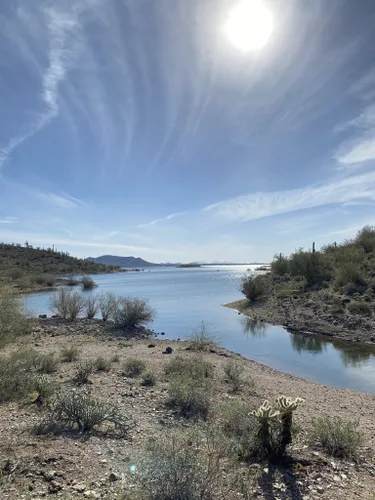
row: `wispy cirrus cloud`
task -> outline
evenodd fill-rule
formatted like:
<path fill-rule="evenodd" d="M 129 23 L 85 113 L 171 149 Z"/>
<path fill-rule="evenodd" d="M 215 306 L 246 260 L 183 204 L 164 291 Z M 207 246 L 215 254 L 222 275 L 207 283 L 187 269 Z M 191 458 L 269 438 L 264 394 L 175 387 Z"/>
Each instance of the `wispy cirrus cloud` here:
<path fill-rule="evenodd" d="M 180 211 L 182 212 L 173 213 L 163 218 L 153 220 L 150 222 L 142 224 L 140 224 L 136 227 L 140 228 L 144 228 L 148 227 L 153 226 L 162 222 L 171 220 L 177 217 L 180 217 L 188 213 L 187 211 Z"/>
<path fill-rule="evenodd" d="M 7 217 L 0 218 L 0 224 L 13 224 L 17 222 L 19 218 L 11 216 L 5 216 Z"/>
<path fill-rule="evenodd" d="M 47 193 L 36 193 L 37 198 L 46 203 L 53 206 L 64 209 L 71 209 L 81 207 L 86 207 L 87 203 L 79 199 L 66 194 L 59 195 L 54 193 L 49 192 Z"/>

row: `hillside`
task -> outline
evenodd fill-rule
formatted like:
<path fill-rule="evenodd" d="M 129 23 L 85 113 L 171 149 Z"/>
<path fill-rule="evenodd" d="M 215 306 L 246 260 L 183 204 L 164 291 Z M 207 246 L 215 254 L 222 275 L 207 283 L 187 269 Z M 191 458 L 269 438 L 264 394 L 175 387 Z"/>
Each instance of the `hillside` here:
<path fill-rule="evenodd" d="M 271 271 L 260 276 L 249 275 L 243 279 L 242 292 L 247 299 L 228 305 L 255 319 L 285 326 L 289 329 L 328 335 L 356 341 L 375 343 L 375 227 L 367 226 L 360 230 L 354 240 L 347 240 L 340 244 L 336 242 L 325 246 L 320 251 L 299 249 L 288 257 L 281 254 L 276 255 L 271 265 Z"/>
<path fill-rule="evenodd" d="M 22 246 L 19 244 L 10 244 L 0 243 L 0 288 L 7 287 L 26 290 L 51 286 L 55 284 L 55 276 L 81 274 L 94 274 L 118 271 L 118 267 L 108 266 L 98 263 L 72 257 L 68 253 L 58 252 L 51 248 L 45 249 L 35 248 L 28 244 Z"/>
<path fill-rule="evenodd" d="M 127 257 L 108 255 L 105 255 L 94 258 L 90 257 L 86 261 L 107 265 L 112 265 L 121 267 L 132 268 L 151 267 L 161 265 L 157 264 L 148 262 L 141 258 L 137 258 L 132 256 Z"/>

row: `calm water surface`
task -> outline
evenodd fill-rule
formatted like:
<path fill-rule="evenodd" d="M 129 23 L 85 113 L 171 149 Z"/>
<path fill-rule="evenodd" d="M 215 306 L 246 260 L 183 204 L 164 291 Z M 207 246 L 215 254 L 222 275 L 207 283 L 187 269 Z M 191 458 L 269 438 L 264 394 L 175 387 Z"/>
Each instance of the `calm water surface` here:
<path fill-rule="evenodd" d="M 202 320 L 209 323 L 212 333 L 218 337 L 219 344 L 248 358 L 265 364 L 273 368 L 327 385 L 375 393 L 375 349 L 367 347 L 332 341 L 316 336 L 307 336 L 288 332 L 283 327 L 261 324 L 254 324 L 243 316 L 220 305 L 243 298 L 238 290 L 241 277 L 249 266 L 219 266 L 188 269 L 158 268 L 148 271 L 92 276 L 99 286 L 93 292 L 84 292 L 87 296 L 105 291 L 113 292 L 119 295 L 137 297 L 148 300 L 150 304 L 157 312 L 157 318 L 153 326 L 156 332 L 165 331 L 167 339 L 185 338 Z M 28 309 L 36 314 L 51 312 L 49 306 L 50 292 L 26 296 L 25 302 Z"/>

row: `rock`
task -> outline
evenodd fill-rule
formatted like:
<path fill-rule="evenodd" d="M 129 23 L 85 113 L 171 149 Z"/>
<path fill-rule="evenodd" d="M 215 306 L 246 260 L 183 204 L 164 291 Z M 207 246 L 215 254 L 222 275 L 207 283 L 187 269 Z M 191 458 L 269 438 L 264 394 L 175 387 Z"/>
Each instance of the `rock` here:
<path fill-rule="evenodd" d="M 115 482 L 121 479 L 122 478 L 118 475 L 112 472 L 112 473 L 109 474 L 108 480 L 111 482 Z"/>
<path fill-rule="evenodd" d="M 47 314 L 40 314 L 39 317 L 41 319 L 47 319 Z"/>
<path fill-rule="evenodd" d="M 148 348 L 154 348 L 157 346 L 154 344 L 150 344 L 149 343 Z"/>
<path fill-rule="evenodd" d="M 57 492 L 62 490 L 63 489 L 63 485 L 60 483 L 54 480 L 52 480 L 49 485 L 48 488 L 49 493 L 54 494 L 52 493 L 57 493 Z"/>
<path fill-rule="evenodd" d="M 78 483 L 74 485 L 73 484 L 72 489 L 77 492 L 82 493 L 86 490 L 86 485 L 82 483 Z"/>
<path fill-rule="evenodd" d="M 323 487 L 318 485 L 317 487 L 316 485 L 316 488 L 317 492 L 321 494 L 324 493 L 324 489 Z"/>
<path fill-rule="evenodd" d="M 168 346 L 163 353 L 164 354 L 172 354 L 173 352 L 173 351 L 172 347 Z"/>
<path fill-rule="evenodd" d="M 100 494 L 94 490 L 87 490 L 84 492 L 84 496 L 90 498 L 98 499 L 100 498 Z"/>

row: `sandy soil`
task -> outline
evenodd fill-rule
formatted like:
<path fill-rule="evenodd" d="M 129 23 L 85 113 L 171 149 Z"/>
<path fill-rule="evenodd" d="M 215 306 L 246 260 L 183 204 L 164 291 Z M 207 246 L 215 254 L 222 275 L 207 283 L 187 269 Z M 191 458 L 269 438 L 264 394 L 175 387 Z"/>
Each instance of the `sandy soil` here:
<path fill-rule="evenodd" d="M 28 402 L 0 404 L 1 461 L 0 484 L 1 499 L 21 499 L 50 497 L 73 498 L 142 498 L 133 494 L 136 488 L 134 476 L 128 467 L 136 461 L 149 439 L 175 429 L 184 429 L 191 424 L 179 419 L 165 407 L 168 383 L 164 370 L 165 364 L 175 356 L 190 357 L 198 355 L 186 349 L 188 343 L 163 340 L 124 340 L 105 336 L 98 321 L 84 321 L 67 326 L 47 321 L 39 321 L 31 338 L 22 338 L 17 344 L 8 347 L 7 351 L 22 347 L 33 347 L 41 352 L 58 354 L 63 347 L 73 344 L 81 350 L 81 361 L 92 360 L 99 356 L 110 359 L 115 355 L 119 355 L 119 362 L 113 362 L 109 373 L 93 373 L 89 389 L 92 395 L 100 400 L 115 403 L 135 420 L 136 425 L 129 440 L 94 435 L 87 439 L 64 436 L 42 438 L 34 435 L 29 431 L 40 418 L 40 410 Z M 296 413 L 296 419 L 302 431 L 292 448 L 291 455 L 308 461 L 292 472 L 255 464 L 249 469 L 251 498 L 284 499 L 290 498 L 304 500 L 319 498 L 329 500 L 342 499 L 374 499 L 375 483 L 374 451 L 375 447 L 375 395 L 326 387 L 282 373 L 224 350 L 216 348 L 200 355 L 214 364 L 218 390 L 213 404 L 238 399 L 251 403 L 256 407 L 266 398 L 273 402 L 279 394 L 302 397 L 307 401 Z M 365 444 L 356 460 L 349 461 L 334 460 L 308 446 L 305 433 L 313 418 L 322 414 L 336 415 L 348 420 L 356 420 L 365 438 Z M 147 370 L 156 374 L 157 382 L 155 387 L 141 387 L 139 379 L 124 378 L 122 364 L 129 357 L 136 357 L 147 362 Z M 243 366 L 245 376 L 254 382 L 254 386 L 248 385 L 237 395 L 231 394 L 224 379 L 224 367 L 230 357 Z M 77 363 L 60 363 L 57 374 L 47 375 L 65 388 L 71 387 Z M 218 499 L 243 498 L 238 492 L 224 488 Z M 223 481 L 232 474 L 232 469 L 224 464 L 222 473 Z M 173 347 L 173 354 L 164 354 L 167 346 Z"/>

